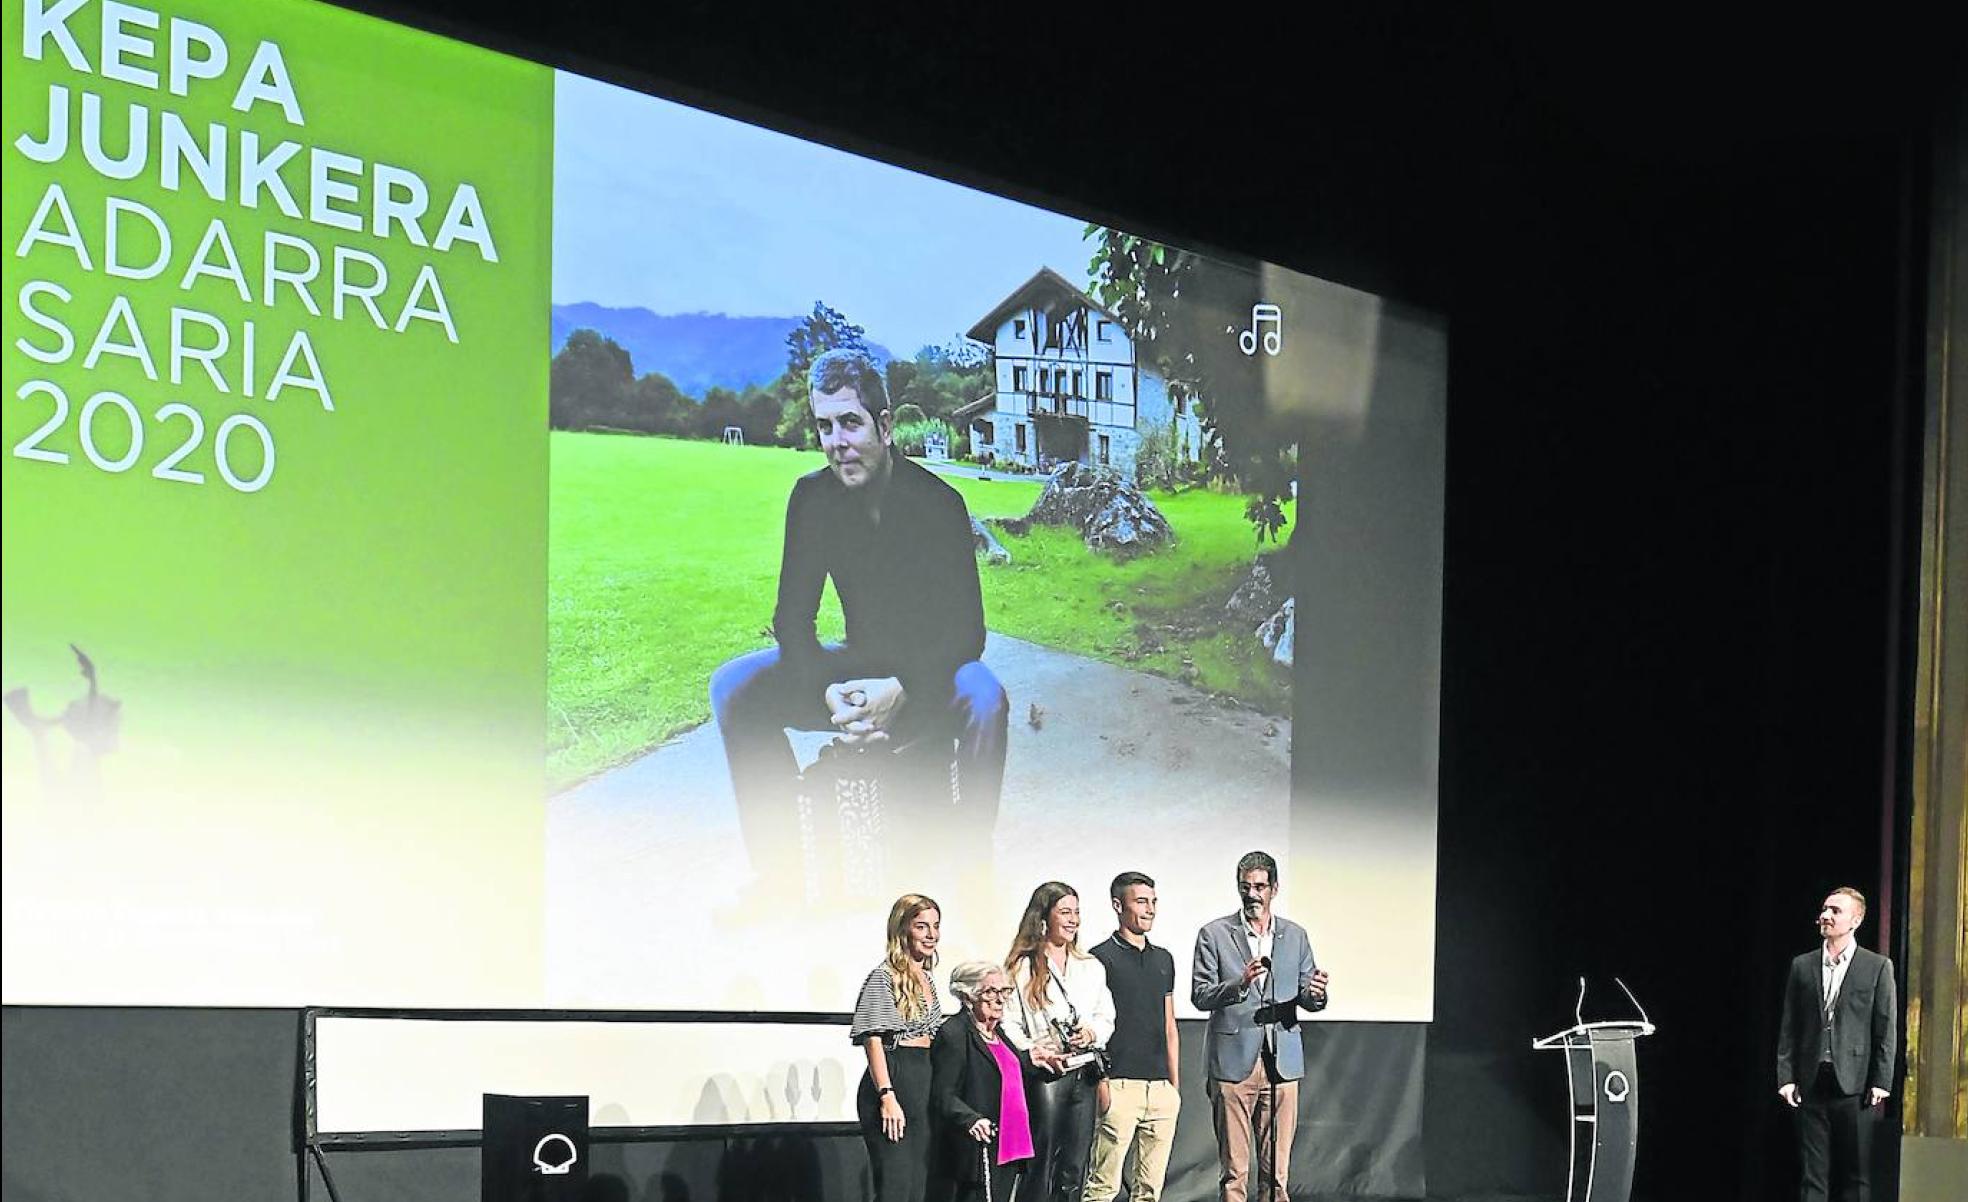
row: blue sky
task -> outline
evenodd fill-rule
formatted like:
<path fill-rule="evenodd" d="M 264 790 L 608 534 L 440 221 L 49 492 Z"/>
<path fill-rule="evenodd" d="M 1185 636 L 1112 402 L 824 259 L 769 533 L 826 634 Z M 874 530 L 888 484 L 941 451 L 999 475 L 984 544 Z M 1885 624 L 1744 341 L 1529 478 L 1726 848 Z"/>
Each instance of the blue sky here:
<path fill-rule="evenodd" d="M 1081 238 L 1084 222 L 571 74 L 557 74 L 554 203 L 554 301 L 643 307 L 659 313 L 711 312 L 738 315 L 803 316 L 821 299 L 867 328 L 869 338 L 906 357 L 924 344 L 940 344 L 966 328 L 1043 265 L 1083 282 L 1092 245 Z"/>

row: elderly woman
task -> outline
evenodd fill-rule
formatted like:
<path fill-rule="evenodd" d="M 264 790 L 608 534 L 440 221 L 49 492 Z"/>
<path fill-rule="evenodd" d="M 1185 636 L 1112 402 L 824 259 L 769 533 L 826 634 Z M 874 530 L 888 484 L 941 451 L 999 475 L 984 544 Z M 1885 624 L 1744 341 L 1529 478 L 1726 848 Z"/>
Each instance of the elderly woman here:
<path fill-rule="evenodd" d="M 1061 1066 L 1057 1054 L 1042 1049 L 1037 1059 L 1004 1040 L 1000 1028 L 1012 986 L 1002 967 L 987 961 L 970 961 L 955 968 L 949 984 L 965 1008 L 939 1029 L 931 1048 L 932 1074 L 931 1108 L 938 1130 L 929 1198 L 938 1202 L 1006 1202 L 1033 1147 L 1025 1091 L 1026 1078 L 1041 1068 L 1056 1072 Z"/>

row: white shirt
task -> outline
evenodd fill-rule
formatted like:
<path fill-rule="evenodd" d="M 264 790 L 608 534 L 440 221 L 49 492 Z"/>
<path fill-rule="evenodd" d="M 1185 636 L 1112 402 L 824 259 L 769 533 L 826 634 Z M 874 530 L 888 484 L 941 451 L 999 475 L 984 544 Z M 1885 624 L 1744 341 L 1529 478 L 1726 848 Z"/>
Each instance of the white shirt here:
<path fill-rule="evenodd" d="M 1834 956 L 1826 945 L 1821 956 L 1821 995 L 1822 1011 L 1828 1011 L 1836 1001 L 1843 978 L 1852 959 L 1856 946 L 1855 942 L 1848 942 L 1842 954 Z"/>
<path fill-rule="evenodd" d="M 1105 1047 L 1115 1029 L 1116 1015 L 1103 964 L 1091 955 L 1069 950 L 1063 974 L 1055 970 L 1049 977 L 1044 1008 L 1034 1008 L 1025 993 L 1030 974 L 1022 961 L 1010 980 L 1016 994 L 1007 1003 L 1001 1029 L 1015 1047 L 1028 1051 L 1036 1040 L 1051 1036 L 1051 1020 L 1070 1027 L 1076 1021 L 1092 1030 L 1096 1046 Z"/>
<path fill-rule="evenodd" d="M 1275 934 L 1278 919 L 1273 914 L 1261 936 L 1246 920 L 1243 928 L 1250 950 L 1252 959 L 1262 959 L 1268 963 L 1273 951 Z M 1267 967 L 1258 977 L 1256 983 L 1261 985 L 1268 980 L 1269 969 Z"/>

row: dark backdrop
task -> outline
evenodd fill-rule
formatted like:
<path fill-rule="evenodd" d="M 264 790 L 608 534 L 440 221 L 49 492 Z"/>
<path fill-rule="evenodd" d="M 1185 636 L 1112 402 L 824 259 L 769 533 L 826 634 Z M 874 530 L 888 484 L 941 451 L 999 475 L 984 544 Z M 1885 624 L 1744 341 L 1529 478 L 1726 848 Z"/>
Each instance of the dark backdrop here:
<path fill-rule="evenodd" d="M 1562 1071 L 1528 1052 L 1528 1038 L 1568 1023 L 1577 974 L 1624 977 L 1663 1029 L 1645 1048 L 1639 1196 L 1781 1198 L 1790 1151 L 1769 1078 L 1777 992 L 1784 959 L 1810 945 L 1816 902 L 1832 884 L 1854 883 L 1876 899 L 1868 944 L 1890 932 L 1892 806 L 1901 747 L 1897 672 L 1905 659 L 1911 382 L 1918 320 L 1927 83 L 1945 38 L 1897 43 L 1846 23 L 1822 32 L 1778 32 L 1704 15 L 1700 28 L 1567 29 L 1491 14 L 1378 5 L 1286 21 L 1282 10 L 1214 7 L 1190 22 L 1133 9 L 840 10 L 767 19 L 743 6 L 566 4 L 516 17 L 449 0 L 377 9 L 514 50 L 533 38 L 560 64 L 663 90 L 964 179 L 1015 183 L 1027 198 L 1171 238 L 1254 254 L 1450 314 L 1451 375 L 1436 1022 L 1428 1035 L 1426 1139 L 1432 1195 L 1561 1191 L 1564 1159 Z M 56 1101 L 18 1086 L 24 1015 L 9 1013 L 6 1124 L 10 1196 Z M 229 1112 L 201 1081 L 145 1082 L 140 1063 L 132 1094 Z M 148 1013 L 103 1011 L 100 1036 L 136 1045 Z M 211 1055 L 225 1056 L 227 1023 L 288 1022 L 287 1015 L 212 1013 Z M 125 1143 L 144 1131 L 107 1114 L 87 1138 Z M 813 1149 L 847 1180 L 844 1150 Z M 711 1156 L 679 1144 L 660 1157 Z"/>

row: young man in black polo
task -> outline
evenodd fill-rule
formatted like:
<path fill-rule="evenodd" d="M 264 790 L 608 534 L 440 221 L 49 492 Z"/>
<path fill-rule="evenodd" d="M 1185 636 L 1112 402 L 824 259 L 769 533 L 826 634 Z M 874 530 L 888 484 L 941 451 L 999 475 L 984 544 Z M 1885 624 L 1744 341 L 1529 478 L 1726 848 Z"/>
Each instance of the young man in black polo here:
<path fill-rule="evenodd" d="M 1179 1045 L 1173 1005 L 1174 967 L 1172 955 L 1146 939 L 1157 915 L 1154 881 L 1143 873 L 1130 871 L 1115 877 L 1109 890 L 1120 928 L 1092 952 L 1104 965 L 1117 1016 L 1114 1034 L 1108 1045 L 1111 1061 L 1108 1079 L 1102 1082 L 1102 1113 L 1096 1129 L 1085 1202 L 1110 1202 L 1120 1191 L 1123 1166 L 1132 1150 L 1135 1162 L 1131 1198 L 1136 1202 L 1156 1202 L 1162 1191 L 1180 1103 L 1178 1084 Z"/>

